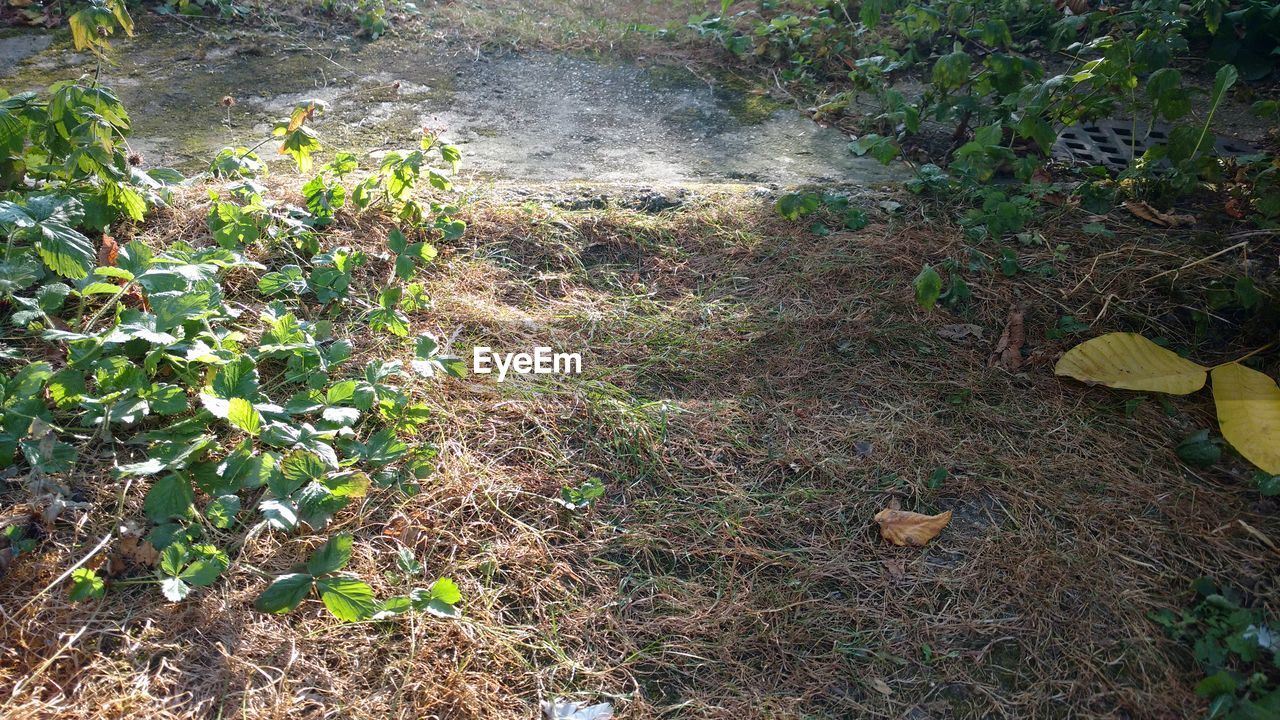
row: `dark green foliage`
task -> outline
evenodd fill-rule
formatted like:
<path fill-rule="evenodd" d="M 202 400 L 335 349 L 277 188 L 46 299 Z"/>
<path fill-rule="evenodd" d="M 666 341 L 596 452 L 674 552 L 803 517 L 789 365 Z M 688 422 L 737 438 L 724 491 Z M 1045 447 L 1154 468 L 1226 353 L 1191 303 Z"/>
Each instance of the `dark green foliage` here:
<path fill-rule="evenodd" d="M 1210 701 L 1208 717 L 1229 720 L 1250 720 L 1280 716 L 1280 631 L 1270 624 L 1261 609 L 1242 606 L 1241 596 L 1230 588 L 1221 588 L 1209 578 L 1200 578 L 1191 585 L 1196 594 L 1194 604 L 1180 612 L 1166 609 L 1150 613 L 1151 619 L 1163 627 L 1172 638 L 1186 645 L 1206 676 L 1195 687 L 1196 693 Z"/>
<path fill-rule="evenodd" d="M 351 307 L 375 307 L 368 324 L 407 339 L 411 323 L 400 302 L 408 290 L 418 310 L 422 290 L 402 283 L 436 255 L 433 240 L 456 238 L 462 231 L 447 205 L 426 201 L 416 191 L 419 178 L 437 192 L 449 190 L 449 180 L 430 166 L 429 150 L 451 168 L 459 161 L 457 150 L 428 137 L 413 153 L 395 153 L 353 193 L 342 182 L 357 167 L 353 155 L 338 152 L 303 189 L 307 208 L 279 204 L 256 180 L 266 169 L 252 148 L 225 149 L 212 161 L 211 174 L 232 182 L 211 193 L 207 227 L 213 243 L 174 242 L 159 251 L 134 240 L 121 248 L 98 234 L 112 222 L 141 217 L 161 201 L 172 172 L 140 173 L 127 163 L 121 141 L 130 118 L 108 89 L 65 82 L 52 88 L 47 102 L 32 94 L 0 100 L 0 146 L 7 158 L 0 205 L 0 293 L 11 338 L 60 361 L 31 363 L 22 351 L 3 355 L 17 365 L 0 370 L 0 465 L 37 474 L 64 475 L 76 469 L 86 443 L 117 458 L 111 474 L 134 492 L 143 491 L 142 514 L 155 525 L 145 536 L 159 554 L 153 581 L 169 601 L 179 602 L 233 568 L 235 526 L 290 533 L 323 530 L 336 515 L 371 492 L 370 471 L 413 478 L 429 473 L 436 451 L 409 435 L 430 412 L 392 381 L 404 375 L 398 363 L 376 360 L 354 376 L 343 377 L 353 344 L 335 335 L 333 317 L 360 317 Z M 352 558 L 353 536 L 343 533 L 318 548 L 305 573 L 288 574 L 266 589 L 257 606 L 272 613 L 294 608 L 314 590 L 333 615 L 344 621 L 368 619 L 377 609 L 370 586 L 351 576 L 335 574 Z M 352 290 L 353 272 L 370 258 L 347 247 L 322 248 L 324 230 L 354 194 L 358 210 L 396 213 L 402 223 L 388 243 L 396 254 L 376 301 Z M 305 172 L 322 147 L 308 123 L 324 106 L 309 100 L 276 127 L 282 150 Z M 109 582 L 83 568 L 69 577 L 72 600 L 102 598 Z M 460 362 L 418 339 L 416 364 L 460 376 Z M 259 275 L 245 295 L 229 300 L 223 281 L 231 270 Z M 245 257 L 250 248 L 266 244 L 280 264 L 270 269 Z M 425 609 L 432 600 L 418 598 L 407 607 Z"/>

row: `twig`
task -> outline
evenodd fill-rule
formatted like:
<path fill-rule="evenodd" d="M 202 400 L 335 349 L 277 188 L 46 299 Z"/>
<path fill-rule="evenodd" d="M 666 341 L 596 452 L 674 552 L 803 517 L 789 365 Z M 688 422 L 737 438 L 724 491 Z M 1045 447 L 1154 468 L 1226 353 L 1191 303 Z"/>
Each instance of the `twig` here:
<path fill-rule="evenodd" d="M 1259 540 L 1271 550 L 1280 556 L 1280 548 L 1268 537 L 1242 520 L 1237 520 L 1237 523 L 1247 532 Z"/>
<path fill-rule="evenodd" d="M 1249 242 L 1246 240 L 1221 250 L 1206 257 L 1185 264 L 1178 268 L 1162 272 L 1147 278 L 1140 284 L 1144 284 L 1152 280 L 1171 274 L 1176 273 L 1189 268 L 1203 263 L 1237 249 L 1248 246 Z"/>
<path fill-rule="evenodd" d="M 67 651 L 85 632 L 89 628 L 87 623 L 79 628 L 57 651 L 45 660 L 29 674 L 16 683 L 11 692 L 10 699 L 16 698 L 19 691 L 28 683 L 35 680 Z"/>

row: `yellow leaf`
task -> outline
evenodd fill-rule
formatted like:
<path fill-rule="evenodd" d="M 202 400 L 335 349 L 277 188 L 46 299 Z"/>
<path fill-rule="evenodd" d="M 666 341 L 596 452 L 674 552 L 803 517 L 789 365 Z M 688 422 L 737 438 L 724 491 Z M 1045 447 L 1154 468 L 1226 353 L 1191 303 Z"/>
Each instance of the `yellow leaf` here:
<path fill-rule="evenodd" d="M 874 519 L 880 526 L 882 537 L 899 546 L 906 545 L 922 546 L 938 535 L 951 519 L 953 513 L 949 511 L 931 516 L 901 510 L 885 509 L 875 515 Z"/>
<path fill-rule="evenodd" d="M 67 19 L 73 38 L 73 47 L 77 50 L 91 49 L 93 45 L 92 37 L 95 30 L 90 19 L 90 14 L 88 10 L 82 10 L 73 14 Z"/>
<path fill-rule="evenodd" d="M 108 3 L 114 17 L 126 34 L 130 36 L 134 36 L 134 25 L 132 19 L 128 13 L 124 0 L 113 0 Z"/>
<path fill-rule="evenodd" d="M 1212 369 L 1213 393 L 1222 435 L 1242 456 L 1264 471 L 1273 475 L 1280 474 L 1280 388 L 1269 376 L 1236 363 L 1232 363 Z"/>
<path fill-rule="evenodd" d="M 1085 342 L 1068 351 L 1055 366 L 1055 374 L 1072 377 L 1083 382 L 1124 389 L 1158 392 L 1179 395 L 1195 392 L 1205 385 L 1207 368 L 1187 360 L 1135 333 L 1111 333 Z"/>

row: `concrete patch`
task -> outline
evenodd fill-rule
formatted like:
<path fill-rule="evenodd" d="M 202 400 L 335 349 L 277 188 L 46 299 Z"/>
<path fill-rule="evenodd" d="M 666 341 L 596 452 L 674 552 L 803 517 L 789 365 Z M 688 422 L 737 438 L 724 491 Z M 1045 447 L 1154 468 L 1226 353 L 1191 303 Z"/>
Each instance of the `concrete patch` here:
<path fill-rule="evenodd" d="M 18 32 L 0 37 L 0 77 L 8 76 L 14 73 L 19 63 L 47 49 L 51 43 L 52 39 L 51 35 L 35 32 Z"/>
<path fill-rule="evenodd" d="M 321 47 L 300 44 L 286 37 L 247 30 L 217 41 L 186 36 L 142 29 L 135 38 L 119 43 L 118 54 L 128 60 L 103 69 L 103 83 L 117 90 L 135 120 L 131 144 L 142 151 L 147 165 L 169 165 L 187 172 L 201 171 L 224 145 L 256 145 L 295 104 L 313 98 L 327 102 L 330 110 L 315 124 L 327 152 L 339 149 L 368 153 L 414 147 L 426 127 L 463 149 L 463 176 L 495 183 L 600 183 L 653 187 L 714 183 L 784 186 L 806 184 L 877 187 L 909 176 L 905 164 L 886 166 L 848 152 L 845 133 L 817 125 L 801 113 L 764 96 L 733 90 L 677 67 L 654 67 L 549 53 L 486 54 L 388 37 L 369 44 L 338 38 Z M 76 66 L 45 69 L 28 64 L 15 78 L 13 90 L 36 89 L 85 71 L 89 66 L 65 53 Z M 289 165 L 267 142 L 263 157 L 283 171 Z M 236 98 L 229 116 L 219 102 L 225 94 Z"/>
<path fill-rule="evenodd" d="M 453 95 L 445 108 L 424 103 L 423 123 L 442 125 L 463 144 L 468 164 L 491 176 L 548 181 L 590 181 L 671 184 L 708 181 L 798 183 L 878 183 L 902 178 L 902 170 L 850 154 L 844 133 L 817 125 L 794 109 L 777 109 L 759 118 L 743 119 L 731 94 L 699 82 L 675 84 L 634 65 L 610 64 L 564 56 L 533 54 L 483 59 L 458 77 Z"/>

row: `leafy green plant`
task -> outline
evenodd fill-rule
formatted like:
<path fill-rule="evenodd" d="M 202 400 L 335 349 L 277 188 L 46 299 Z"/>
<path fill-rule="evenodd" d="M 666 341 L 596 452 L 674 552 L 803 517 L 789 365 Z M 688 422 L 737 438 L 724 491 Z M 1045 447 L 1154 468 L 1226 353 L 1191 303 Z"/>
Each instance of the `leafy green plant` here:
<path fill-rule="evenodd" d="M 84 457 L 82 447 L 109 448 L 116 459 L 111 475 L 142 494 L 141 511 L 151 526 L 143 540 L 156 557 L 149 577 L 118 579 L 113 571 L 85 566 L 68 575 L 68 592 L 77 602 L 101 598 L 113 586 L 153 584 L 175 603 L 214 583 L 237 565 L 238 541 L 265 531 L 300 535 L 325 529 L 339 512 L 379 487 L 407 489 L 434 470 L 435 446 L 412 439 L 432 413 L 394 380 L 405 375 L 398 362 L 373 359 L 354 376 L 344 376 L 353 343 L 334 334 L 335 319 L 349 322 L 372 304 L 353 274 L 371 259 L 345 246 L 322 248 L 325 230 L 349 193 L 342 183 L 357 169 L 353 155 L 338 152 L 306 189 L 307 209 L 277 202 L 257 180 L 267 170 L 253 148 L 227 148 L 212 161 L 212 174 L 231 182 L 211 194 L 207 226 L 212 243 L 173 242 L 159 249 L 134 240 L 121 246 L 102 231 L 114 222 L 139 219 L 164 200 L 167 185 L 182 179 L 167 171 L 140 172 L 125 159 L 128 116 L 108 89 L 66 82 L 51 89 L 48 102 L 32 93 L 0 101 L 7 190 L 0 202 L 0 289 L 17 348 L 0 356 L 21 365 L 0 373 L 0 464 L 40 475 L 65 476 L 99 455 Z M 461 596 L 451 581 L 441 580 L 384 609 L 374 604 L 367 585 L 342 571 L 350 555 L 350 535 L 338 535 L 321 547 L 305 572 L 273 582 L 262 603 L 273 611 L 296 605 L 313 591 L 339 619 L 354 620 L 416 608 L 450 616 Z M 449 217 L 450 206 L 421 199 L 414 186 L 417 177 L 444 176 L 425 167 L 425 149 L 435 149 L 451 167 L 458 155 L 432 141 L 364 186 L 382 193 L 365 211 L 401 211 L 412 205 L 406 229 L 422 239 L 396 251 L 414 264 L 428 258 L 428 237 L 455 238 L 463 229 Z M 281 150 L 304 170 L 321 147 L 308 123 L 322 108 L 310 101 L 299 106 L 280 129 Z M 380 293 L 383 330 L 408 339 L 410 322 L 400 309 L 406 288 L 393 260 Z M 460 361 L 418 341 L 416 365 L 460 376 Z M 258 275 L 256 282 L 226 284 L 229 273 Z M 28 360 L 34 347 L 50 358 L 64 355 L 55 362 Z M 271 268 L 247 258 L 247 254 L 281 263 Z M 449 188 L 448 179 L 431 179 L 433 189 Z M 409 288 L 418 303 L 422 289 Z"/>
<path fill-rule="evenodd" d="M 89 0 L 67 18 L 76 50 L 89 50 L 100 58 L 105 57 L 105 53 L 111 49 L 108 39 L 117 29 L 123 30 L 126 35 L 132 36 L 134 28 L 133 22 L 127 11 L 124 0 Z"/>
<path fill-rule="evenodd" d="M 426 264 L 434 260 L 438 253 L 436 247 L 429 242 L 421 241 L 410 243 L 399 228 L 393 228 L 387 237 L 387 246 L 395 254 L 394 273 L 396 277 L 402 280 L 407 280 L 412 277 L 419 263 Z"/>
<path fill-rule="evenodd" d="M 351 622 L 367 619 L 373 615 L 377 608 L 372 589 L 366 583 L 351 575 L 339 572 L 350 562 L 353 551 L 353 537 L 349 534 L 343 533 L 334 536 L 314 552 L 306 564 L 306 570 L 277 576 L 255 602 L 255 607 L 263 612 L 286 613 L 294 609 L 315 591 L 331 614 L 341 620 Z"/>
<path fill-rule="evenodd" d="M 579 511 L 590 507 L 604 496 L 605 490 L 603 483 L 597 478 L 590 478 L 576 487 L 563 487 L 561 493 L 561 497 L 556 501 L 564 508 L 571 511 Z"/>
<path fill-rule="evenodd" d="M 355 19 L 362 33 L 375 40 L 394 29 L 393 19 L 416 16 L 419 12 L 416 4 L 405 0 L 323 0 L 320 4 L 323 9 L 333 14 L 347 16 Z"/>
<path fill-rule="evenodd" d="M 1203 0 L 1185 8 L 1170 0 L 1138 3 L 1122 12 L 1098 11 L 1061 15 L 1050 2 L 947 0 L 923 4 L 894 0 L 854 3 L 838 0 L 781 3 L 765 1 L 754 11 L 694 19 L 689 27 L 718 41 L 734 53 L 779 68 L 780 78 L 817 100 L 819 115 L 837 114 L 850 108 L 854 92 L 876 95 L 882 111 L 863 120 L 867 131 L 849 146 L 856 155 L 869 154 L 886 163 L 899 156 L 904 145 L 929 152 L 957 178 L 983 184 L 999 173 L 1011 173 L 1026 182 L 1043 163 L 1054 141 L 1056 127 L 1102 117 L 1125 115 L 1136 118 L 1131 135 L 1145 134 L 1155 121 L 1176 123 L 1170 133 L 1121 175 L 1129 192 L 1188 192 L 1221 174 L 1206 134 L 1240 67 L 1249 79 L 1270 73 L 1279 32 L 1280 12 L 1262 0 Z M 1171 60 L 1187 54 L 1192 43 L 1211 44 L 1209 55 L 1221 64 L 1209 98 L 1209 115 L 1201 125 L 1186 124 L 1192 92 Z M 1026 51 L 1040 44 L 1073 58 L 1073 66 L 1054 74 Z M 915 139 L 940 124 L 952 127 L 949 143 L 936 138 Z M 924 90 L 909 97 L 897 88 L 906 77 L 924 82 Z M 916 192 L 928 186 L 918 180 L 909 184 Z"/>
<path fill-rule="evenodd" d="M 971 300 L 972 293 L 954 261 L 949 259 L 940 265 L 948 274 L 947 288 L 944 293 L 941 274 L 932 266 L 928 264 L 924 265 L 912 284 L 917 305 L 922 310 L 930 310 L 939 302 L 954 309 Z"/>
<path fill-rule="evenodd" d="M 917 304 L 921 310 L 930 310 L 935 306 L 942 293 L 942 279 L 938 272 L 929 264 L 925 264 L 913 282 L 913 287 Z"/>
<path fill-rule="evenodd" d="M 157 9 L 158 11 L 193 16 L 202 16 L 211 11 L 215 12 L 220 18 L 231 18 L 244 17 L 250 14 L 250 8 L 238 4 L 233 0 L 165 0 L 164 5 Z"/>
<path fill-rule="evenodd" d="M 31 181 L 45 188 L 58 188 L 41 200 L 30 198 L 24 204 L 31 212 L 16 210 L 10 201 L 0 216 L 0 229 L 7 233 L 15 227 L 33 228 L 45 222 L 83 224 L 101 230 L 122 217 L 140 221 L 148 208 L 164 204 L 168 186 L 181 181 L 181 176 L 168 168 L 142 172 L 129 163 L 126 138 L 130 129 L 130 117 L 114 93 L 96 85 L 72 80 L 51 86 L 45 101 L 32 91 L 11 97 L 0 89 L 0 191 L 16 189 Z M 87 262 L 81 254 L 76 260 L 82 269 Z"/>
<path fill-rule="evenodd" d="M 1172 638 L 1189 646 L 1196 662 L 1206 675 L 1195 687 L 1196 693 L 1209 701 L 1209 717 L 1225 720 L 1249 720 L 1280 715 L 1280 634 L 1269 624 L 1260 609 L 1242 607 L 1240 595 L 1229 588 L 1221 588 L 1209 578 L 1199 578 L 1191 586 L 1196 594 L 1194 604 L 1179 612 L 1167 608 L 1152 612 L 1149 617 L 1163 628 Z"/>
<path fill-rule="evenodd" d="M 830 193 L 803 192 L 786 194 L 779 197 L 775 204 L 775 208 L 780 217 L 796 221 L 824 210 L 835 218 L 837 223 L 845 229 L 857 231 L 863 228 L 870 222 L 869 217 L 865 210 L 851 205 L 848 196 Z M 830 234 L 831 229 L 821 221 L 811 224 L 811 230 L 820 235 Z"/>
<path fill-rule="evenodd" d="M 210 173 L 216 177 L 225 178 L 239 178 L 250 179 L 260 177 L 267 174 L 268 170 L 266 165 L 256 153 L 251 149 L 243 147 L 226 147 L 219 151 L 211 162 L 210 167 Z"/>

